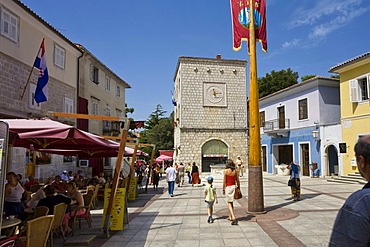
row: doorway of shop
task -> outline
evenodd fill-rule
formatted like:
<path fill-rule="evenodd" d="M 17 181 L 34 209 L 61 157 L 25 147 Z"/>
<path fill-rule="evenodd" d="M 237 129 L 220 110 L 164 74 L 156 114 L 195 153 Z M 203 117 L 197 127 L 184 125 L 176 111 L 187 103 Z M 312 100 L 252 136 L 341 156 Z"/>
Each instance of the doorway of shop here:
<path fill-rule="evenodd" d="M 228 157 L 228 148 L 226 144 L 220 140 L 210 140 L 203 145 L 202 150 L 202 158 L 201 171 L 204 172 L 210 172 L 211 170 L 211 165 L 221 164 L 225 164 Z"/>

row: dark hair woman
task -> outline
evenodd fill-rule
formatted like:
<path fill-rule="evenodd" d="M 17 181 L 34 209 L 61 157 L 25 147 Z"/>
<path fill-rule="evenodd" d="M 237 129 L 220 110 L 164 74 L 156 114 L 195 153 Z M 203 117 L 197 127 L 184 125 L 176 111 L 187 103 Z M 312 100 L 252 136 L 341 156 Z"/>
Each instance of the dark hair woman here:
<path fill-rule="evenodd" d="M 199 182 L 199 171 L 198 167 L 195 162 L 193 162 L 191 174 L 192 178 L 192 186 L 194 186 L 194 184 L 199 184 L 200 180 Z"/>
<path fill-rule="evenodd" d="M 234 201 L 235 188 L 236 186 L 240 187 L 240 183 L 238 173 L 236 169 L 235 170 L 235 165 L 233 161 L 229 158 L 226 162 L 226 167 L 224 171 L 223 186 L 223 195 L 225 195 L 225 198 L 227 202 L 229 211 L 229 217 L 228 219 L 230 220 L 232 225 L 237 225 L 238 223 L 235 216 L 233 203 Z"/>

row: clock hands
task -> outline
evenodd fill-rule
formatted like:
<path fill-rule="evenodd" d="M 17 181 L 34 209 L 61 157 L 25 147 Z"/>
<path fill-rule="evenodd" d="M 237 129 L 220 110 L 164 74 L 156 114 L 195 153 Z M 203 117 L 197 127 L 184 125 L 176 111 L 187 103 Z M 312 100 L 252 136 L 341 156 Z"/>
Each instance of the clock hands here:
<path fill-rule="evenodd" d="M 213 96 L 216 97 L 218 97 L 216 96 L 223 93 L 219 92 L 218 92 L 214 89 L 212 89 L 213 93 Z"/>

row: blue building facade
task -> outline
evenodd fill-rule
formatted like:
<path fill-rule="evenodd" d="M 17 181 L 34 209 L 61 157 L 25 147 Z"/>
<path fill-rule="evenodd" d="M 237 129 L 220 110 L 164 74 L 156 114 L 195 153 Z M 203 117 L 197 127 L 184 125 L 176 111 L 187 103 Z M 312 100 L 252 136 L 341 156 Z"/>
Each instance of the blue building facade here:
<path fill-rule="evenodd" d="M 281 175 L 287 175 L 286 165 L 293 162 L 299 165 L 301 169 L 301 175 L 306 176 L 326 176 L 335 173 L 339 173 L 340 162 L 341 162 L 338 145 L 341 141 L 340 120 L 339 81 L 336 79 L 321 77 L 315 77 L 260 99 L 261 147 L 262 145 L 262 162 L 263 170 L 269 173 Z"/>

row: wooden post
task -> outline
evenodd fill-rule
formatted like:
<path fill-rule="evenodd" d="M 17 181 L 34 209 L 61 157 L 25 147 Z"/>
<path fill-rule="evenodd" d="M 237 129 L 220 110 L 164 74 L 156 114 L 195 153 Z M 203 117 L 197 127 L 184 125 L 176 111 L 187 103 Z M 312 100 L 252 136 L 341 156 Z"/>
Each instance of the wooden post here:
<path fill-rule="evenodd" d="M 152 171 L 152 166 L 154 158 L 155 152 L 155 145 L 152 145 L 153 150 L 152 148 L 152 150 L 151 157 L 149 165 L 149 168 L 148 177 L 145 189 L 145 193 L 147 193 L 148 184 L 149 184 L 150 175 Z"/>
<path fill-rule="evenodd" d="M 248 168 L 248 212 L 253 213 L 264 213 L 263 188 L 263 184 L 261 160 L 260 126 L 259 119 L 259 101 L 257 77 L 257 67 L 256 50 L 254 8 L 254 0 L 249 0 L 249 14 L 250 18 L 249 27 L 249 40 L 250 76 L 250 99 L 249 103 L 250 109 L 250 138 L 249 143 L 250 143 Z"/>
<path fill-rule="evenodd" d="M 106 212 L 103 230 L 107 237 L 109 237 L 109 224 L 111 212 L 115 196 L 117 189 L 119 178 L 121 167 L 122 159 L 123 159 L 126 142 L 129 126 L 130 122 L 126 117 L 124 120 L 124 126 L 122 129 L 121 139 L 120 142 L 119 151 L 117 157 L 114 175 L 112 185 L 111 192 Z"/>

